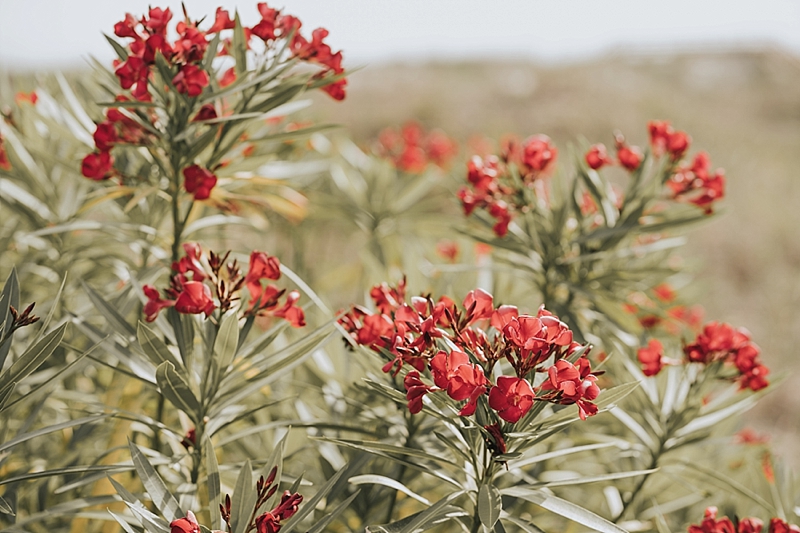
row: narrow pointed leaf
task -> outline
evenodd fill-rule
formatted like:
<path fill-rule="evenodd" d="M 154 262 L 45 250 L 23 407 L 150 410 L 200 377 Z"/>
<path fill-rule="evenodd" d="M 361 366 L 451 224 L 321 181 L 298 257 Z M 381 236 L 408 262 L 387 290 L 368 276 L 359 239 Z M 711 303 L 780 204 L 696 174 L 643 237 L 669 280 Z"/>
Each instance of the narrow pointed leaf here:
<path fill-rule="evenodd" d="M 502 510 L 502 499 L 499 491 L 495 486 L 486 484 L 480 487 L 478 495 L 478 513 L 481 524 L 488 530 L 492 530 L 499 518 Z"/>
<path fill-rule="evenodd" d="M 157 367 L 165 362 L 169 362 L 176 368 L 182 368 L 182 364 L 177 359 L 167 346 L 155 332 L 142 322 L 140 321 L 137 328 L 137 338 L 142 349 L 150 359 Z"/>
<path fill-rule="evenodd" d="M 170 522 L 185 515 L 177 501 L 167 488 L 155 469 L 138 447 L 138 446 L 129 440 L 129 446 L 134 466 L 154 505 L 159 509 L 166 520 Z"/>
<path fill-rule="evenodd" d="M 220 370 L 225 371 L 233 361 L 237 351 L 239 331 L 238 324 L 238 319 L 235 313 L 224 317 L 216 338 L 214 346 L 214 354 L 217 359 Z"/>
<path fill-rule="evenodd" d="M 385 476 L 372 474 L 366 474 L 349 478 L 348 482 L 355 485 L 368 484 L 376 484 L 388 487 L 403 493 L 415 500 L 428 506 L 431 505 L 430 501 L 414 492 L 403 484 L 391 478 Z"/>
<path fill-rule="evenodd" d="M 252 467 L 249 459 L 244 464 L 241 469 L 234 488 L 234 492 L 232 496 L 231 521 L 232 533 L 246 533 L 249 521 L 254 507 L 257 500 L 257 496 L 252 478 Z"/>
<path fill-rule="evenodd" d="M 156 369 L 156 380 L 162 394 L 176 407 L 182 410 L 196 421 L 201 409 L 200 404 L 183 376 L 176 371 L 174 366 L 170 361 L 165 361 Z"/>
<path fill-rule="evenodd" d="M 60 343 L 64 335 L 68 323 L 64 323 L 47 335 L 41 340 L 25 352 L 13 363 L 9 369 L 0 376 L 0 397 L 4 395 L 14 382 L 18 382 L 32 373 L 53 353 Z"/>
<path fill-rule="evenodd" d="M 510 487 L 500 491 L 502 495 L 520 498 L 531 502 L 554 513 L 601 533 L 627 533 L 624 529 L 592 512 L 578 505 L 555 496 L 541 489 L 532 490 L 522 487 Z"/>

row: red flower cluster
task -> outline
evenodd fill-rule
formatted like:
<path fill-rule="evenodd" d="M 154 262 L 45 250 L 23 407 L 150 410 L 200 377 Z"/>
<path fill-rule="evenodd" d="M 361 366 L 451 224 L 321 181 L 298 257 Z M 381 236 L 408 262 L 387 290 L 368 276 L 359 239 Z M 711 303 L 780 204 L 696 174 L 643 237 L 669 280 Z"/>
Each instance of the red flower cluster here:
<path fill-rule="evenodd" d="M 201 246 L 195 243 L 187 243 L 183 245 L 186 255 L 172 265 L 173 273 L 169 288 L 164 291 L 168 299 L 163 299 L 156 288 L 146 285 L 143 290 L 148 299 L 143 311 L 148 322 L 155 320 L 162 308 L 173 307 L 181 314 L 204 314 L 208 317 L 218 308 L 222 315 L 239 300 L 241 289 L 246 286 L 250 295 L 249 305 L 243 312 L 244 316 L 270 316 L 286 319 L 294 328 L 306 325 L 302 308 L 295 306 L 300 297 L 297 291 L 290 292 L 279 307 L 279 301 L 286 291 L 269 283 L 262 287 L 262 280 L 277 280 L 281 277 L 279 260 L 262 252 L 255 251 L 251 253 L 248 272 L 243 277 L 236 260 L 226 263 L 229 252 L 222 256 L 210 252 L 207 258 L 203 257 Z"/>
<path fill-rule="evenodd" d="M 0 136 L 0 169 L 7 171 L 11 171 L 11 165 L 7 155 L 2 136 Z"/>
<path fill-rule="evenodd" d="M 275 482 L 277 474 L 277 467 L 273 467 L 266 479 L 261 475 L 256 483 L 256 498 L 251 516 L 255 517 L 254 523 L 250 523 L 247 530 L 255 529 L 257 533 L 278 533 L 282 526 L 282 522 L 289 519 L 296 514 L 304 497 L 298 493 L 293 493 L 287 490 L 283 493 L 277 506 L 270 510 L 257 515 L 256 514 L 277 491 L 279 485 Z M 231 531 L 231 518 L 232 504 L 230 496 L 226 495 L 225 502 L 220 504 L 220 513 L 227 526 L 228 531 Z M 187 531 L 181 532 L 172 530 L 171 533 L 193 533 Z"/>
<path fill-rule="evenodd" d="M 149 13 L 138 20 L 131 14 L 126 14 L 125 19 L 115 25 L 114 32 L 117 37 L 132 39 L 126 46 L 127 59 L 115 62 L 115 72 L 123 89 L 132 89 L 131 94 L 139 101 L 149 101 L 151 97 L 148 87 L 158 52 L 164 57 L 173 70 L 172 84 L 179 93 L 194 97 L 198 97 L 210 83 L 210 72 L 205 69 L 203 63 L 212 35 L 235 28 L 235 23 L 227 10 L 217 8 L 213 24 L 206 30 L 200 30 L 198 21 L 191 21 L 188 17 L 176 24 L 177 39 L 173 42 L 168 41 L 167 33 L 172 14 L 169 8 L 149 8 Z M 324 40 L 328 33 L 323 27 L 313 31 L 311 40 L 306 39 L 299 31 L 302 24 L 296 17 L 285 15 L 263 3 L 257 5 L 262 20 L 251 28 L 243 28 L 248 45 L 253 36 L 260 38 L 268 47 L 275 45 L 276 41 L 291 38 L 289 49 L 292 56 L 324 67 L 315 78 L 337 77 L 343 74 L 341 51 L 334 53 Z M 346 79 L 340 78 L 327 84 L 323 89 L 337 100 L 344 99 Z M 231 69 L 224 74 L 220 83 L 223 87 L 235 81 L 235 70 Z M 219 49 L 212 52 L 219 56 L 229 54 L 230 42 L 228 37 Z"/>
<path fill-rule="evenodd" d="M 673 161 L 680 160 L 688 149 L 691 143 L 691 137 L 686 133 L 682 131 L 675 131 L 668 121 L 649 121 L 648 126 L 651 146 L 655 156 L 659 157 L 665 153 L 668 153 Z"/>
<path fill-rule="evenodd" d="M 718 169 L 712 173 L 710 167 L 710 160 L 708 154 L 700 151 L 695 157 L 690 167 L 685 165 L 679 167 L 676 173 L 671 176 L 667 183 L 673 194 L 673 199 L 686 201 L 704 209 L 707 214 L 713 213 L 712 203 L 724 197 L 725 185 L 724 170 Z"/>
<path fill-rule="evenodd" d="M 96 147 L 96 151 L 89 154 L 82 160 L 82 173 L 85 177 L 98 181 L 111 178 L 114 160 L 111 151 L 116 144 L 142 144 L 147 137 L 146 131 L 134 120 L 125 114 L 118 108 L 107 108 L 106 113 L 106 120 L 98 124 L 93 136 Z M 128 101 L 127 97 L 120 95 L 115 99 L 121 102 Z"/>
<path fill-rule="evenodd" d="M 718 508 L 714 507 L 708 507 L 705 511 L 705 517 L 699 525 L 691 525 L 687 528 L 688 533 L 761 533 L 763 529 L 764 524 L 762 520 L 753 517 L 740 519 L 735 523 L 727 517 L 717 519 Z M 777 517 L 771 519 L 768 528 L 768 533 L 800 533 L 800 527 L 789 524 L 783 520 Z"/>
<path fill-rule="evenodd" d="M 425 394 L 442 390 L 453 400 L 465 402 L 458 413 L 462 416 L 472 416 L 480 398 L 488 392 L 488 405 L 501 419 L 511 423 L 517 422 L 537 400 L 567 405 L 576 404 L 583 419 L 596 413 L 598 408 L 592 402 L 600 393 L 588 359 L 582 356 L 574 362 L 568 361 L 582 346 L 574 342 L 569 327 L 541 307 L 536 316 L 521 315 L 515 306 L 503 305 L 495 308 L 492 295 L 480 289 L 470 291 L 460 308 L 446 296 L 435 302 L 429 297 L 413 297 L 410 304 L 405 301 L 405 281 L 394 287 L 384 284 L 372 288 L 371 295 L 378 310 L 375 314 L 356 306 L 338 320 L 356 342 L 390 357 L 382 370 L 397 374 L 406 363 L 414 368 L 404 378 L 409 410 L 413 413 L 421 411 Z M 502 359 L 508 360 L 516 376 L 500 376 L 493 385 L 490 378 L 495 365 Z M 535 373 L 547 373 L 547 379 L 537 387 L 533 386 Z M 424 382 L 421 375 L 427 368 L 430 372 L 434 385 Z"/>
<path fill-rule="evenodd" d="M 431 164 L 435 165 L 441 168 L 447 168 L 452 160 L 458 154 L 458 147 L 457 143 L 440 130 L 424 131 L 420 124 L 410 121 L 405 124 L 398 130 L 391 128 L 384 129 L 379 135 L 376 151 L 379 155 L 388 159 L 401 171 L 414 174 L 421 173 Z"/>
<path fill-rule="evenodd" d="M 749 333 L 743 329 L 736 329 L 726 323 L 711 322 L 706 325 L 701 333 L 699 333 L 693 343 L 684 347 L 686 363 L 708 364 L 719 361 L 736 368 L 738 375 L 735 379 L 739 382 L 741 389 L 761 390 L 769 384 L 766 378 L 770 370 L 760 362 L 760 349 L 750 339 Z M 646 347 L 638 349 L 637 357 L 642 365 L 645 375 L 650 376 L 658 374 L 665 364 L 678 364 L 678 362 L 663 360 L 663 347 L 658 340 L 652 339 Z"/>
<path fill-rule="evenodd" d="M 524 196 L 518 185 L 517 175 L 526 187 L 531 187 L 553 167 L 557 156 L 557 149 L 546 135 L 533 135 L 521 143 L 512 137 L 504 142 L 501 156 L 490 155 L 485 157 L 473 156 L 468 163 L 467 178 L 471 187 L 462 187 L 458 193 L 465 215 L 469 216 L 476 209 L 484 209 L 496 222 L 493 228 L 495 234 L 502 237 L 506 234 L 515 211 L 525 206 Z"/>
<path fill-rule="evenodd" d="M 739 373 L 738 380 L 742 389 L 748 388 L 755 391 L 765 388 L 768 384 L 766 377 L 770 370 L 760 362 L 760 349 L 751 341 L 749 332 L 741 328 L 736 329 L 726 323 L 711 322 L 705 326 L 702 332 L 696 337 L 695 342 L 684 349 L 687 359 L 691 362 L 706 364 L 716 361 L 723 361 L 736 367 Z"/>

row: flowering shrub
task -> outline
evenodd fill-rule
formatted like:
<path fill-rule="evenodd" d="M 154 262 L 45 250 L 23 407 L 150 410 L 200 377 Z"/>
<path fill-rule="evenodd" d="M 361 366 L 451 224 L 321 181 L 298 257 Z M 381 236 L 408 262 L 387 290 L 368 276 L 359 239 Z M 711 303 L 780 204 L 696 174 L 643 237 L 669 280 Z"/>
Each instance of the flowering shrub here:
<path fill-rule="evenodd" d="M 0 201 L 14 214 L 2 221 L 3 264 L 21 263 L 25 284 L 12 268 L 0 295 L 0 522 L 10 530 L 106 530 L 108 526 L 155 533 L 338 531 L 562 531 L 578 525 L 595 531 L 794 532 L 795 490 L 762 439 L 746 432 L 727 439 L 724 425 L 775 385 L 749 332 L 721 322 L 702 323 L 702 312 L 689 298 L 672 252 L 682 241 L 676 231 L 709 218 L 724 195 L 725 178 L 704 152 L 690 155 L 691 138 L 662 120 L 649 123 L 650 146 L 643 150 L 616 134 L 612 151 L 601 144 L 583 146 L 571 163 L 547 135 L 504 139 L 495 153 L 458 161 L 458 144 L 445 133 L 413 122 L 384 130 L 365 152 L 346 139 L 323 137 L 324 126 L 285 117 L 307 104 L 295 99 L 316 88 L 341 101 L 347 84 L 341 53 L 332 51 L 323 27 L 307 34 L 298 18 L 259 2 L 257 23 L 249 28 L 225 8 L 198 20 L 154 6 L 144 16 L 124 15 L 109 41 L 119 58 L 74 92 L 68 81 L 18 94 L 0 122 Z M 371 301 L 333 314 L 327 304 L 363 291 Z M 337 265 L 325 254 L 331 247 L 360 263 Z M 302 181 L 285 169 L 306 165 Z M 377 283 L 407 273 L 398 284 Z M 717 501 L 731 518 L 717 518 Z"/>

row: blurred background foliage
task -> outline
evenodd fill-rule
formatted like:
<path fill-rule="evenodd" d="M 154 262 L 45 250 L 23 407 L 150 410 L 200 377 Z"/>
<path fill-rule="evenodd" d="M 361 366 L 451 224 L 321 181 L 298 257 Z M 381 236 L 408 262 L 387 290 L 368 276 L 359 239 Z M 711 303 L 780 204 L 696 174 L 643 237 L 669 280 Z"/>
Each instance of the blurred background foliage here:
<path fill-rule="evenodd" d="M 314 104 L 292 115 L 291 122 L 340 125 L 339 130 L 290 141 L 257 161 L 262 205 L 247 201 L 248 190 L 221 207 L 226 216 L 247 218 L 247 225 L 213 225 L 199 230 L 204 244 L 213 249 L 263 249 L 276 256 L 315 291 L 314 298 L 331 311 L 366 300 L 370 285 L 408 275 L 410 291 L 460 296 L 488 279 L 485 258 L 469 239 L 453 234 L 451 221 L 463 222 L 454 192 L 465 176 L 465 159 L 484 136 L 496 139 L 506 133 L 550 135 L 561 150 L 562 163 L 580 141 L 612 143 L 612 131 L 621 130 L 632 145 L 647 146 L 646 121 L 663 118 L 693 135 L 693 147 L 710 152 L 714 166 L 725 168 L 728 181 L 722 216 L 694 230 L 680 253 L 696 278 L 681 294 L 704 305 L 707 318 L 746 326 L 762 349 L 765 363 L 777 374 L 800 371 L 794 353 L 800 339 L 800 246 L 798 238 L 800 187 L 794 175 L 800 164 L 800 60 L 776 51 L 645 56 L 619 54 L 585 63 L 543 66 L 524 62 L 373 64 L 351 75 L 347 101 L 335 103 L 314 94 Z M 130 196 L 101 199 L 103 191 L 79 175 L 80 160 L 91 148 L 91 122 L 101 118 L 97 92 L 79 71 L 58 76 L 22 73 L 0 74 L 0 107 L 16 121 L 28 124 L 23 141 L 31 152 L 31 162 L 12 160 L 24 173 L 0 183 L 0 280 L 18 265 L 22 304 L 37 300 L 38 315 L 47 315 L 66 276 L 53 324 L 88 315 L 95 327 L 102 323 L 81 280 L 102 291 L 123 315 L 135 317 L 141 302 L 127 272 L 147 281 L 158 274 L 146 253 L 155 236 L 144 227 L 149 215 Z M 235 465 L 272 447 L 283 434 L 272 424 L 276 419 L 349 421 L 355 413 L 370 421 L 374 435 L 395 436 L 386 420 L 400 419 L 401 411 L 366 408 L 376 395 L 362 386 L 343 395 L 342 387 L 376 365 L 358 359 L 334 341 L 291 376 L 260 393 L 285 399 L 247 422 L 262 429 L 257 440 L 224 438 Z M 63 344 L 43 366 L 43 382 L 66 364 L 79 362 L 45 403 L 29 402 L 2 431 L 24 435 L 33 425 L 65 423 L 63 408 L 92 417 L 102 403 L 130 411 L 155 411 L 155 395 L 142 394 L 142 384 L 84 355 L 102 335 L 90 342 L 71 326 Z M 398 177 L 387 162 L 367 157 L 380 130 L 412 120 L 442 130 L 459 141 L 462 150 L 449 171 L 431 167 L 420 175 Z M 73 469 L 96 463 L 115 464 L 127 457 L 126 434 L 152 435 L 153 426 L 117 418 L 113 423 L 84 425 L 73 434 L 56 433 L 71 452 L 46 466 Z M 796 468 L 800 400 L 785 383 L 746 414 L 745 423 L 772 436 L 776 453 Z M 12 476 L 17 502 L 57 515 L 48 505 L 54 495 L 71 491 L 106 507 L 107 489 L 81 478 L 63 478 L 60 486 L 45 481 L 28 485 Z M 292 431 L 287 458 L 320 463 L 314 482 L 327 478 L 352 456 L 326 443 L 310 448 L 299 430 Z M 762 457 L 758 444 L 752 451 L 729 447 L 720 459 L 745 479 L 753 476 L 747 458 Z M 375 487 L 354 501 L 361 515 L 373 519 L 375 501 L 386 501 L 389 491 Z M 617 450 L 594 453 L 584 462 L 553 461 L 551 467 L 591 473 L 597 460 Z M 48 457 L 54 441 L 26 441 L 28 457 Z M 443 238 L 459 245 L 458 265 L 436 250 Z M 0 463 L 2 478 L 16 470 L 30 472 L 44 464 L 26 465 L 18 462 Z M 15 96 L 41 87 L 35 120 L 30 104 Z M 312 400 L 297 394 L 297 383 L 323 393 Z M 572 501 L 587 499 L 581 487 L 564 489 Z M 39 331 L 32 331 L 15 340 L 21 352 Z M 331 313 L 314 311 L 309 322 L 323 324 Z M 401 497 L 400 510 L 418 510 L 414 502 Z M 373 459 L 373 467 L 391 474 L 393 467 Z M 697 521 L 698 516 L 686 510 L 676 521 Z M 540 302 L 515 301 L 533 311 Z M 598 442 L 591 436 L 564 445 Z M 755 492 L 769 492 L 760 477 Z M 222 482 L 233 485 L 230 466 Z M 298 464 L 288 467 L 291 475 L 301 474 Z M 169 444 L 180 452 L 179 434 Z M 175 416 L 171 427 L 188 425 Z M 262 127 L 286 128 L 288 121 Z M 594 512 L 608 511 L 596 503 Z"/>

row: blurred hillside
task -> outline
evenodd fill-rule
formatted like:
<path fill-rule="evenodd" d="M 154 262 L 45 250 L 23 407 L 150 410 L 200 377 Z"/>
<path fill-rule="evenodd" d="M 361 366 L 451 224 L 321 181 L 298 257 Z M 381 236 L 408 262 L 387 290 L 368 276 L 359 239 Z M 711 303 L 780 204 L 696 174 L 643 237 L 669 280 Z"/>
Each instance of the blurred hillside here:
<path fill-rule="evenodd" d="M 749 425 L 771 433 L 784 458 L 791 461 L 800 431 L 800 400 L 792 386 L 800 373 L 800 161 L 800 59 L 784 53 L 770 51 L 656 56 L 615 55 L 585 63 L 555 66 L 539 66 L 525 62 L 444 63 L 369 65 L 351 76 L 348 98 L 343 104 L 320 98 L 316 109 L 322 119 L 342 124 L 357 140 L 365 141 L 386 126 L 415 118 L 430 126 L 440 127 L 463 142 L 476 133 L 496 138 L 504 133 L 548 133 L 563 148 L 580 136 L 612 146 L 612 132 L 619 128 L 633 144 L 647 144 L 646 122 L 651 119 L 667 119 L 693 136 L 693 150 L 702 149 L 710 152 L 713 164 L 727 169 L 728 193 L 722 217 L 692 233 L 686 256 L 695 265 L 697 298 L 706 308 L 707 318 L 747 326 L 764 352 L 764 358 L 776 377 L 790 373 L 786 382 L 748 415 Z"/>

